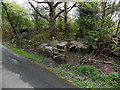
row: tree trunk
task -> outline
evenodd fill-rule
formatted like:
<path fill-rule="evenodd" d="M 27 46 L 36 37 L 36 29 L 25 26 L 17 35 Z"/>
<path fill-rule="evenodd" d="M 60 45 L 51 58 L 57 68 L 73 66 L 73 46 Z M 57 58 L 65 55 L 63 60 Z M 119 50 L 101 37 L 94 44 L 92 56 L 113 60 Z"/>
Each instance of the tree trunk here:
<path fill-rule="evenodd" d="M 67 33 L 67 2 L 65 2 L 64 7 L 65 10 L 64 17 L 65 29 L 65 33 Z"/>
<path fill-rule="evenodd" d="M 117 26 L 116 37 L 118 35 L 119 27 L 120 21 L 119 21 Z"/>
<path fill-rule="evenodd" d="M 101 28 L 104 26 L 104 20 L 105 22 L 104 18 L 105 20 L 106 10 L 105 12 L 106 6 L 106 2 L 104 2 L 100 3 L 102 4 L 101 9 L 102 7 L 102 15 L 101 24 Z M 101 29 L 101 30 L 102 30 L 103 29 Z"/>
<path fill-rule="evenodd" d="M 40 30 L 39 29 L 38 26 L 39 28 L 39 23 L 37 22 L 39 22 L 38 18 L 38 14 L 35 12 L 34 12 L 35 24 L 36 24 L 35 27 L 36 27 L 36 31 Z M 36 10 L 38 10 L 38 7 L 36 7 Z"/>
<path fill-rule="evenodd" d="M 64 36 L 65 34 L 68 38 L 69 37 L 69 33 L 68 35 L 69 31 L 68 33 L 68 27 L 67 20 L 68 22 L 67 13 L 68 15 L 67 8 L 67 2 L 65 2 L 64 5 L 65 12 L 64 13 L 64 26 L 65 24 L 64 29 Z"/>
<path fill-rule="evenodd" d="M 13 33 L 16 40 L 16 45 L 20 44 L 19 43 L 19 40 L 17 34 L 15 30 L 15 28 L 9 15 L 6 5 L 2 2 L 2 4 L 6 12 L 8 20 L 12 28 L 12 33 Z"/>
<path fill-rule="evenodd" d="M 55 8 L 54 7 L 50 7 L 50 14 L 49 27 L 50 32 L 51 36 L 52 37 L 56 37 L 56 20 L 55 16 L 56 18 L 55 13 Z"/>
<path fill-rule="evenodd" d="M 79 38 L 83 38 L 83 35 L 82 30 L 79 29 L 76 34 L 75 39 L 76 40 Z"/>
<path fill-rule="evenodd" d="M 59 22 L 59 26 L 58 29 L 59 27 L 59 32 L 60 32 L 64 31 L 62 29 L 62 16 L 59 16 L 60 24 Z"/>

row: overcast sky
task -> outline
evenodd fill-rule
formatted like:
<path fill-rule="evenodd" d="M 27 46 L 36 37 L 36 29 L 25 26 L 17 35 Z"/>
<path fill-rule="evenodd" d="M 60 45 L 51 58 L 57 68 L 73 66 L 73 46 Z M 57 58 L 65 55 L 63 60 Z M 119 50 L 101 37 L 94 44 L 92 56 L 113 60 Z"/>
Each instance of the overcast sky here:
<path fill-rule="evenodd" d="M 23 7 L 26 7 L 26 5 L 25 5 L 27 3 L 28 0 L 9 0 L 10 3 L 11 1 L 16 1 L 18 5 L 23 6 Z M 75 13 L 75 9 L 73 9 L 70 11 L 70 14 L 72 14 Z M 117 0 L 116 2 L 119 2 L 119 0 Z M 115 18 L 115 19 L 118 19 L 118 17 Z M 72 0 L 72 1 L 76 1 L 76 0 Z M 39 0 L 39 1 L 42 1 L 42 0 Z M 111 1 L 114 1 L 114 0 L 111 0 Z M 60 1 L 60 0 L 59 1 Z M 65 1 L 65 0 L 64 0 Z M 67 0 L 66 0 L 67 1 Z M 77 0 L 78 1 L 78 0 Z M 89 1 L 89 0 L 88 0 Z M 119 14 L 120 14 L 120 13 Z"/>
<path fill-rule="evenodd" d="M 14 1 L 18 2 L 17 3 L 17 4 L 22 5 L 23 5 L 29 0 L 8 0 L 9 2 Z M 78 0 L 71 0 L 74 1 L 80 1 Z M 44 1 L 42 0 L 37 0 L 40 1 Z M 88 0 L 86 1 L 90 1 L 92 0 Z M 92 1 L 96 1 L 98 0 L 94 0 Z M 69 1 L 69 0 L 65 0 L 67 1 Z M 119 2 L 119 0 L 116 1 Z M 115 0 L 110 0 L 113 1 Z M 64 1 L 66 1 L 64 0 L 62 0 Z M 103 0 L 99 0 L 101 1 Z M 59 0 L 59 1 L 60 1 L 61 0 Z"/>

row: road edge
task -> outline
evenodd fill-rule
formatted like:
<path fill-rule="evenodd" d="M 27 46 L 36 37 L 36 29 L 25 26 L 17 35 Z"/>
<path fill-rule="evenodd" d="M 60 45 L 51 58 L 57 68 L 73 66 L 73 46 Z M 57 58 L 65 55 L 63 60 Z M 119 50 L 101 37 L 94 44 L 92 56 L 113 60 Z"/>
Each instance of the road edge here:
<path fill-rule="evenodd" d="M 17 56 L 17 57 L 24 58 L 22 59 L 33 65 L 43 69 L 44 70 L 45 70 L 53 74 L 59 78 L 68 82 L 77 88 L 81 88 L 78 86 L 70 80 L 67 80 L 66 78 L 56 74 L 56 73 L 46 68 L 48 67 L 39 63 L 35 62 L 35 60 L 30 59 L 20 55 L 16 53 L 10 49 L 2 45 L 2 49 L 3 48 L 9 51 L 13 54 Z"/>

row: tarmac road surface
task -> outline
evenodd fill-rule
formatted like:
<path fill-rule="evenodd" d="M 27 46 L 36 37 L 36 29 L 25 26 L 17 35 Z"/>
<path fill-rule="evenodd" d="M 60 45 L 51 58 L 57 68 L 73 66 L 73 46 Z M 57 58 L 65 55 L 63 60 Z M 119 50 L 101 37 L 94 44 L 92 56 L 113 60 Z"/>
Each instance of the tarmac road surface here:
<path fill-rule="evenodd" d="M 2 88 L 76 88 L 75 86 L 68 82 L 57 77 L 57 76 L 52 73 L 37 66 L 32 64 L 27 60 L 26 59 L 28 58 L 25 58 L 16 54 L 7 48 L 3 46 L 1 46 L 2 48 Z"/>

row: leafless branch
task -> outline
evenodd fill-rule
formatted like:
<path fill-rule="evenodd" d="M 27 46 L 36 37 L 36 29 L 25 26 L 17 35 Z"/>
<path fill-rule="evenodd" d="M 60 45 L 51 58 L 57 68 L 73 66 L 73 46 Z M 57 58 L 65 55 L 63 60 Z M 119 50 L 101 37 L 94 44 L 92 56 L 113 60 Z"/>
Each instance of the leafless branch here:
<path fill-rule="evenodd" d="M 76 8 L 76 2 L 67 12 L 67 13 L 73 9 L 75 6 Z"/>
<path fill-rule="evenodd" d="M 48 3 L 46 1 L 42 2 L 35 0 L 31 0 L 34 1 L 37 3 Z"/>
<path fill-rule="evenodd" d="M 49 7 L 44 7 L 46 6 L 42 5 L 43 8 L 47 10 L 49 10 Z"/>
<path fill-rule="evenodd" d="M 43 18 L 47 20 L 48 22 L 49 20 L 49 19 L 41 14 L 34 6 L 29 0 L 29 3 L 31 6 L 36 12 L 38 14 Z"/>
<path fill-rule="evenodd" d="M 64 9 L 62 10 L 58 13 L 57 13 L 55 18 L 56 18 L 62 13 L 66 10 Z"/>
<path fill-rule="evenodd" d="M 63 2 L 57 2 L 54 6 L 55 9 L 58 5 L 62 3 Z"/>
<path fill-rule="evenodd" d="M 113 5 L 109 8 L 109 12 L 105 15 L 108 15 L 112 13 L 113 15 L 114 12 L 119 10 L 120 4 L 116 4 L 116 6 L 114 1 Z"/>
<path fill-rule="evenodd" d="M 67 14 L 70 10 L 74 9 L 72 8 L 76 6 L 76 2 L 72 7 L 66 8 L 68 9 Z M 65 9 L 61 10 L 58 14 L 57 12 L 56 18 L 62 13 L 66 10 Z"/>

